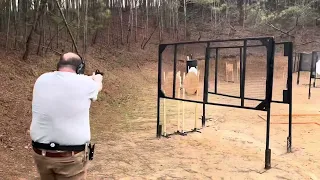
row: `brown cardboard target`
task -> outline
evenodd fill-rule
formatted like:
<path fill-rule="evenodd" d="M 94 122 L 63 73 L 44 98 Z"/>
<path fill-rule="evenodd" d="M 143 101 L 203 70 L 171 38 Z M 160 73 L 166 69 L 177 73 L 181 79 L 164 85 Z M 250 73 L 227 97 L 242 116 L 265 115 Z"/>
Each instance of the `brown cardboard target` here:
<path fill-rule="evenodd" d="M 185 90 L 186 94 L 191 95 L 195 95 L 197 92 L 199 86 L 199 82 L 198 77 L 195 72 L 191 72 L 187 73 L 183 83 Z"/>
<path fill-rule="evenodd" d="M 163 90 L 166 96 L 172 97 L 173 95 L 173 72 L 165 72 L 164 76 L 166 77 L 162 78 L 164 82 L 163 83 Z M 175 88 L 176 93 L 177 95 L 177 93 L 180 89 L 181 81 L 181 77 L 180 72 L 181 71 L 177 72 L 176 77 L 176 90 Z"/>

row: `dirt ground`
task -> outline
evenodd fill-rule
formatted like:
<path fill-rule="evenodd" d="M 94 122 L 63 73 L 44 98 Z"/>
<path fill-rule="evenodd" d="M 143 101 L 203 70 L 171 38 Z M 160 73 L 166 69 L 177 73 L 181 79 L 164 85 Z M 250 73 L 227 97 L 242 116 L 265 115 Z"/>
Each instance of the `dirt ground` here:
<path fill-rule="evenodd" d="M 308 100 L 308 81 L 307 74 L 302 74 L 300 85 L 296 85 L 296 74 L 294 74 L 293 85 L 293 126 L 292 153 L 286 153 L 286 139 L 288 135 L 288 124 L 275 124 L 288 122 L 288 105 L 278 104 L 272 104 L 272 114 L 281 116 L 271 116 L 270 146 L 272 153 L 271 161 L 272 169 L 264 171 L 264 158 L 266 129 L 265 112 L 208 105 L 206 115 L 208 119 L 205 128 L 200 129 L 201 133 L 192 133 L 185 136 L 171 136 L 171 138 L 156 139 L 156 92 L 157 65 L 155 61 L 140 68 L 141 73 L 145 75 L 136 81 L 140 81 L 146 77 L 149 79 L 139 86 L 139 97 L 130 111 L 118 109 L 113 111 L 106 110 L 93 113 L 92 128 L 93 140 L 96 144 L 95 158 L 90 164 L 88 175 L 88 180 L 113 179 L 222 179 L 311 179 L 315 180 L 320 178 L 320 161 L 318 137 L 320 137 L 319 125 L 320 115 L 318 107 L 320 103 L 317 99 L 320 95 L 320 91 L 316 88 L 312 88 L 312 98 Z M 194 126 L 195 117 L 200 118 L 203 106 L 185 102 L 185 130 L 191 130 Z M 177 130 L 177 109 L 178 101 L 166 100 L 167 120 L 167 132 L 173 132 Z M 24 166 L 32 170 L 19 173 L 12 173 L 12 179 L 36 179 L 37 173 L 33 165 L 28 161 Z M 280 95 L 285 84 L 279 67 L 274 85 L 275 91 L 275 97 L 281 99 Z M 221 82 L 220 88 L 228 94 L 228 90 L 233 89 L 232 93 L 237 93 L 238 83 L 225 83 Z M 227 99 L 210 95 L 209 100 L 225 103 L 239 103 L 239 101 Z M 315 124 L 294 124 L 301 122 L 315 122 Z M 252 72 L 261 73 L 259 68 L 253 68 Z M 248 86 L 249 92 L 253 93 L 256 91 Z M 201 122 L 199 118 L 196 126 L 200 128 Z M 254 95 L 263 96 L 262 91 Z M 258 80 L 254 82 L 264 82 L 263 78 Z M 298 116 L 294 114 L 307 114 L 304 116 Z M 181 122 L 182 109 L 179 117 Z M 194 111 L 197 107 L 197 117 Z M 255 105 L 248 102 L 248 106 Z M 249 77 L 254 77 L 252 73 Z M 99 106 L 103 105 L 99 101 Z M 163 112 L 161 116 L 163 121 Z"/>

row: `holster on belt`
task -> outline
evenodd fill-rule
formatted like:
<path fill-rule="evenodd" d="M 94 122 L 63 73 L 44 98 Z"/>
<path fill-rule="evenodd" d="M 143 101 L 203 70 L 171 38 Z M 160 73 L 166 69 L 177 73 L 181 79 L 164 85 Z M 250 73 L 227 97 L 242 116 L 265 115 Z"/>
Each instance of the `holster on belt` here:
<path fill-rule="evenodd" d="M 95 144 L 91 145 L 91 144 L 92 143 L 88 144 L 89 152 L 89 160 L 93 160 L 94 152 Z"/>

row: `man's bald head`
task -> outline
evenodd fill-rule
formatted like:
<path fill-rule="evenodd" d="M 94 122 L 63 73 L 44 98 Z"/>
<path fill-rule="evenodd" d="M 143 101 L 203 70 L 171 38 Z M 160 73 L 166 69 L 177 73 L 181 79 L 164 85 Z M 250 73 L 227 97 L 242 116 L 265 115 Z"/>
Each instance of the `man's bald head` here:
<path fill-rule="evenodd" d="M 69 71 L 71 70 L 75 72 L 76 72 L 77 68 L 81 63 L 81 59 L 80 56 L 74 53 L 70 52 L 69 52 L 62 55 L 61 56 L 59 61 L 57 65 L 57 70 L 62 70 L 62 68 L 65 72 L 65 70 Z"/>
<path fill-rule="evenodd" d="M 61 56 L 61 60 L 67 61 L 69 60 L 76 59 L 74 60 L 79 60 L 80 61 L 81 60 L 80 56 L 74 53 L 70 52 L 66 53 Z"/>

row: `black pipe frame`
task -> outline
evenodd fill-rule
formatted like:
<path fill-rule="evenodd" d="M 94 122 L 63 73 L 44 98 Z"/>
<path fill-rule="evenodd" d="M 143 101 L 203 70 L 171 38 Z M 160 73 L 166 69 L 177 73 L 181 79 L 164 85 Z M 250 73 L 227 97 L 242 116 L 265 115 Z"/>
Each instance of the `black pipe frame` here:
<path fill-rule="evenodd" d="M 288 62 L 287 87 L 288 98 L 286 102 L 289 104 L 289 126 L 288 131 L 289 131 L 287 139 L 287 153 L 291 153 L 292 151 L 292 107 L 292 82 L 293 78 L 292 76 L 293 72 L 292 68 L 293 58 L 293 43 L 291 42 L 284 42 L 283 44 L 285 48 L 284 56 L 288 56 Z"/>
<path fill-rule="evenodd" d="M 311 88 L 312 74 L 314 69 L 313 65 L 314 61 L 314 57 L 313 56 L 314 56 L 314 52 L 312 52 L 312 58 L 310 69 L 309 81 L 308 98 L 309 100 L 311 97 Z"/>
<path fill-rule="evenodd" d="M 269 146 L 270 136 L 270 128 L 271 104 L 272 102 L 285 103 L 289 103 L 289 134 L 287 138 L 287 151 L 291 153 L 292 137 L 292 69 L 292 47 L 293 49 L 292 42 L 287 42 L 275 43 L 273 37 L 264 37 L 260 38 L 247 38 L 241 39 L 219 40 L 203 41 L 187 42 L 183 42 L 168 44 L 160 44 L 159 49 L 158 76 L 158 88 L 157 111 L 157 137 L 160 138 L 161 134 L 162 126 L 160 122 L 160 98 L 163 98 L 188 102 L 199 103 L 203 105 L 202 125 L 204 128 L 206 119 L 205 116 L 205 104 L 236 108 L 254 110 L 267 111 L 266 143 L 265 158 L 265 169 L 271 169 L 271 150 Z M 218 48 L 227 48 L 229 47 L 210 47 L 211 42 L 243 41 L 245 46 L 233 46 L 229 48 L 241 48 L 240 49 L 240 68 L 242 73 L 240 73 L 241 79 L 242 80 L 241 85 L 244 86 L 244 74 L 245 70 L 246 50 L 247 47 L 253 47 L 247 45 L 247 40 L 259 40 L 266 43 L 260 46 L 267 46 L 267 75 L 266 90 L 265 109 L 259 109 L 251 107 L 245 107 L 243 102 L 241 106 L 208 102 L 208 94 L 212 92 L 208 91 L 209 62 L 210 58 L 210 49 L 216 49 L 216 65 L 218 61 Z M 177 49 L 177 45 L 188 44 L 200 44 L 205 42 L 207 45 L 205 59 L 204 87 L 203 102 L 199 101 L 189 100 L 179 98 L 175 98 L 175 80 L 173 83 L 173 97 L 168 97 L 162 92 L 161 87 L 162 61 L 162 53 L 167 45 L 175 45 L 174 54 L 174 61 L 176 61 Z M 281 44 L 285 46 L 285 50 L 284 54 L 288 57 L 288 69 L 287 90 L 283 91 L 287 93 L 287 98 L 284 102 L 276 101 L 272 101 L 273 81 L 274 57 L 276 43 L 277 45 Z M 241 100 L 248 99 L 244 97 L 244 89 L 240 96 Z M 220 95 L 217 91 L 217 85 L 215 85 L 215 94 Z M 261 101 L 261 99 L 253 99 L 253 98 L 249 100 L 256 100 Z M 259 47 L 258 45 L 254 45 L 254 47 Z M 174 68 L 174 72 L 176 73 L 176 68 Z M 232 96 L 235 98 L 239 98 L 240 97 Z M 176 65 L 176 62 L 173 63 Z M 217 64 L 216 67 L 217 70 Z"/>
<path fill-rule="evenodd" d="M 267 73 L 266 92 L 266 104 L 265 104 L 267 112 L 267 117 L 266 140 L 265 159 L 265 169 L 270 169 L 271 167 L 271 150 L 269 146 L 270 142 L 270 127 L 271 109 L 272 93 L 273 87 L 272 89 L 273 83 L 273 78 L 274 62 L 275 44 L 274 39 L 270 39 L 271 43 L 269 42 L 267 49 Z"/>
<path fill-rule="evenodd" d="M 302 63 L 302 53 L 298 53 L 298 70 L 297 81 L 297 85 L 301 84 L 300 83 L 300 70 Z"/>
<path fill-rule="evenodd" d="M 214 89 L 216 94 L 218 91 L 218 86 L 217 88 L 218 84 L 218 68 L 219 54 L 219 49 L 217 46 L 216 50 L 216 54 L 215 58 L 216 56 L 215 63 L 215 83 L 214 81 L 215 85 L 215 88 Z M 208 51 L 209 55 L 210 53 L 211 48 L 208 48 L 209 53 Z"/>
<path fill-rule="evenodd" d="M 251 38 L 247 38 L 231 39 L 218 39 L 214 40 L 198 41 L 185 41 L 172 43 L 168 43 L 160 44 L 160 46 L 178 45 L 195 44 L 205 44 L 209 43 L 224 42 L 234 42 L 238 41 L 239 42 L 243 42 L 245 40 L 255 40 L 264 41 L 274 37 L 249 37 Z M 260 46 L 262 46 L 261 44 Z"/>
<path fill-rule="evenodd" d="M 209 92 L 207 93 L 212 94 L 226 97 L 233 98 L 237 98 L 241 99 L 241 97 L 239 96 L 229 95 L 221 93 Z M 244 97 L 244 100 L 259 101 L 261 102 L 265 100 L 264 99 L 252 98 Z M 288 104 L 287 102 L 272 100 L 271 102 L 273 103 L 284 104 Z"/>
<path fill-rule="evenodd" d="M 202 127 L 205 127 L 206 115 L 206 104 L 208 104 L 208 96 L 209 80 L 208 81 L 209 73 L 209 60 L 210 55 L 208 47 L 210 46 L 210 41 L 209 43 L 208 41 L 207 46 L 205 53 L 205 65 L 204 80 L 203 97 L 203 108 L 202 123 Z M 216 64 L 217 66 L 217 63 Z"/>
<path fill-rule="evenodd" d="M 318 59 L 318 51 L 313 51 L 312 54 L 312 60 L 310 70 L 309 89 L 308 99 L 312 98 L 311 97 L 311 87 L 312 75 L 313 71 L 315 73 L 315 77 L 313 77 L 314 81 L 313 83 L 313 87 L 316 87 L 316 80 L 319 79 L 320 79 L 320 78 L 317 78 L 316 65 L 316 64 L 318 60 L 316 60 L 316 63 L 315 60 L 316 59 Z M 313 65 L 315 62 L 315 66 L 313 66 Z"/>
<path fill-rule="evenodd" d="M 309 71 L 310 73 L 309 77 L 308 92 L 308 99 L 312 98 L 311 97 L 311 86 L 316 87 L 316 80 L 320 78 L 317 78 L 316 67 L 317 66 L 314 66 L 315 61 L 315 57 L 317 57 L 317 52 L 319 51 L 313 51 L 312 53 L 310 69 Z M 303 55 L 305 53 L 295 53 L 298 54 L 298 63 L 299 61 L 298 70 L 297 81 L 297 85 L 299 85 L 300 79 L 300 73 L 301 69 L 300 68 L 302 63 Z M 315 77 L 313 77 L 312 73 L 315 72 Z M 312 84 L 312 79 L 314 80 Z"/>

